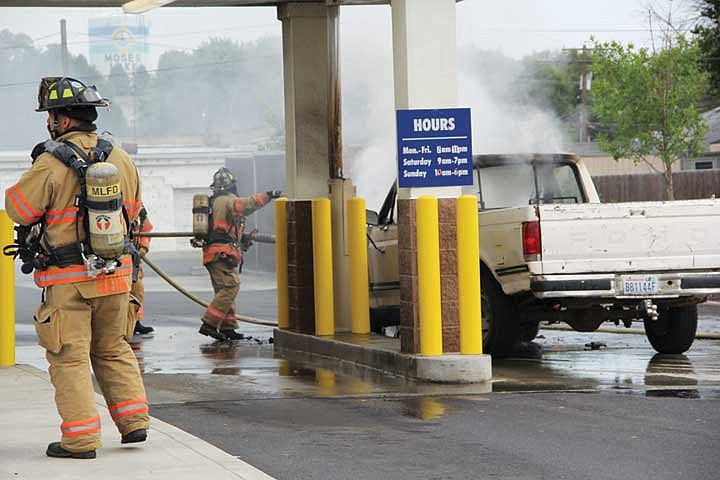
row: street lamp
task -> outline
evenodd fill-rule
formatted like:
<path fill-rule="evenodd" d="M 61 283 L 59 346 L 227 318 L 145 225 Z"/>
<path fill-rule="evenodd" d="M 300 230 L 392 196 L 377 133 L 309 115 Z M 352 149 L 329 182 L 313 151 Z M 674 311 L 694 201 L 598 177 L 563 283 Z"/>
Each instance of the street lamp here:
<path fill-rule="evenodd" d="M 140 14 L 159 7 L 169 4 L 174 2 L 176 0 L 134 0 L 124 3 L 122 7 L 124 12 L 124 13 L 133 14 Z"/>

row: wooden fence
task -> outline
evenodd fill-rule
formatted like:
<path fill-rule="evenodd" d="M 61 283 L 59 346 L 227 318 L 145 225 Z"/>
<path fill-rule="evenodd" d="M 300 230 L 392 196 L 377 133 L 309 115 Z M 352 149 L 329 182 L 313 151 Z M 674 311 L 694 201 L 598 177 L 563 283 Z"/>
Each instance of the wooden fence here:
<path fill-rule="evenodd" d="M 606 175 L 593 177 L 596 188 L 603 203 L 612 203 L 636 201 L 654 201 L 665 200 L 665 180 L 660 174 L 623 174 L 621 175 Z M 720 199 L 720 168 L 710 170 L 697 170 L 677 172 L 673 173 L 675 199 L 680 200 L 707 198 L 714 195 Z"/>

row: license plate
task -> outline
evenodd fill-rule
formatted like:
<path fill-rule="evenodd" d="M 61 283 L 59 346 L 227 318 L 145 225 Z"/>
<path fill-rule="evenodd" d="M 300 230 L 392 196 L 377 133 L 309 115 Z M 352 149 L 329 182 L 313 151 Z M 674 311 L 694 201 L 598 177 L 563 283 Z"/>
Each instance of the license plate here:
<path fill-rule="evenodd" d="M 623 291 L 625 295 L 654 295 L 658 293 L 658 281 L 657 277 L 648 275 L 649 276 L 626 276 L 622 277 L 623 287 Z"/>

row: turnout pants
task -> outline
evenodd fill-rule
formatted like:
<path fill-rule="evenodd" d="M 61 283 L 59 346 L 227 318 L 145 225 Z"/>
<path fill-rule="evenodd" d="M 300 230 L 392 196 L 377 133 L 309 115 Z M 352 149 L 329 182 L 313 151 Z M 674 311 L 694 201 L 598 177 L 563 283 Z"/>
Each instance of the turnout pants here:
<path fill-rule="evenodd" d="M 235 315 L 235 305 L 240 286 L 240 278 L 237 266 L 232 266 L 221 260 L 217 260 L 204 265 L 209 272 L 215 296 L 203 316 L 203 321 L 214 327 L 224 330 L 230 329 L 234 330 L 239 327 Z"/>
<path fill-rule="evenodd" d="M 46 300 L 37 310 L 35 316 L 35 325 L 40 345 L 46 349 L 50 375 L 55 389 L 55 401 L 61 420 L 61 444 L 67 451 L 80 452 L 101 448 L 100 433 L 101 425 L 95 401 L 90 364 L 106 401 L 111 415 L 121 435 L 149 426 L 148 406 L 143 383 L 136 358 L 127 341 L 133 335 L 134 319 L 128 316 L 128 292 L 90 298 L 82 284 L 60 284 L 47 287 Z"/>

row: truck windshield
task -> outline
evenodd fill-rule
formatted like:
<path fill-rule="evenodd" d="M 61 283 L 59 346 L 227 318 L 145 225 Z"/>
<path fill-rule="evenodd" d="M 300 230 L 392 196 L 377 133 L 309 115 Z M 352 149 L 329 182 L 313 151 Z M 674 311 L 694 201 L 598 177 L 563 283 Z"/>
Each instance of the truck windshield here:
<path fill-rule="evenodd" d="M 475 179 L 475 187 L 479 196 L 480 208 L 485 209 L 515 207 L 534 204 L 573 203 L 582 203 L 586 202 L 574 165 L 569 162 L 534 162 L 522 164 L 508 164 L 478 168 Z"/>

